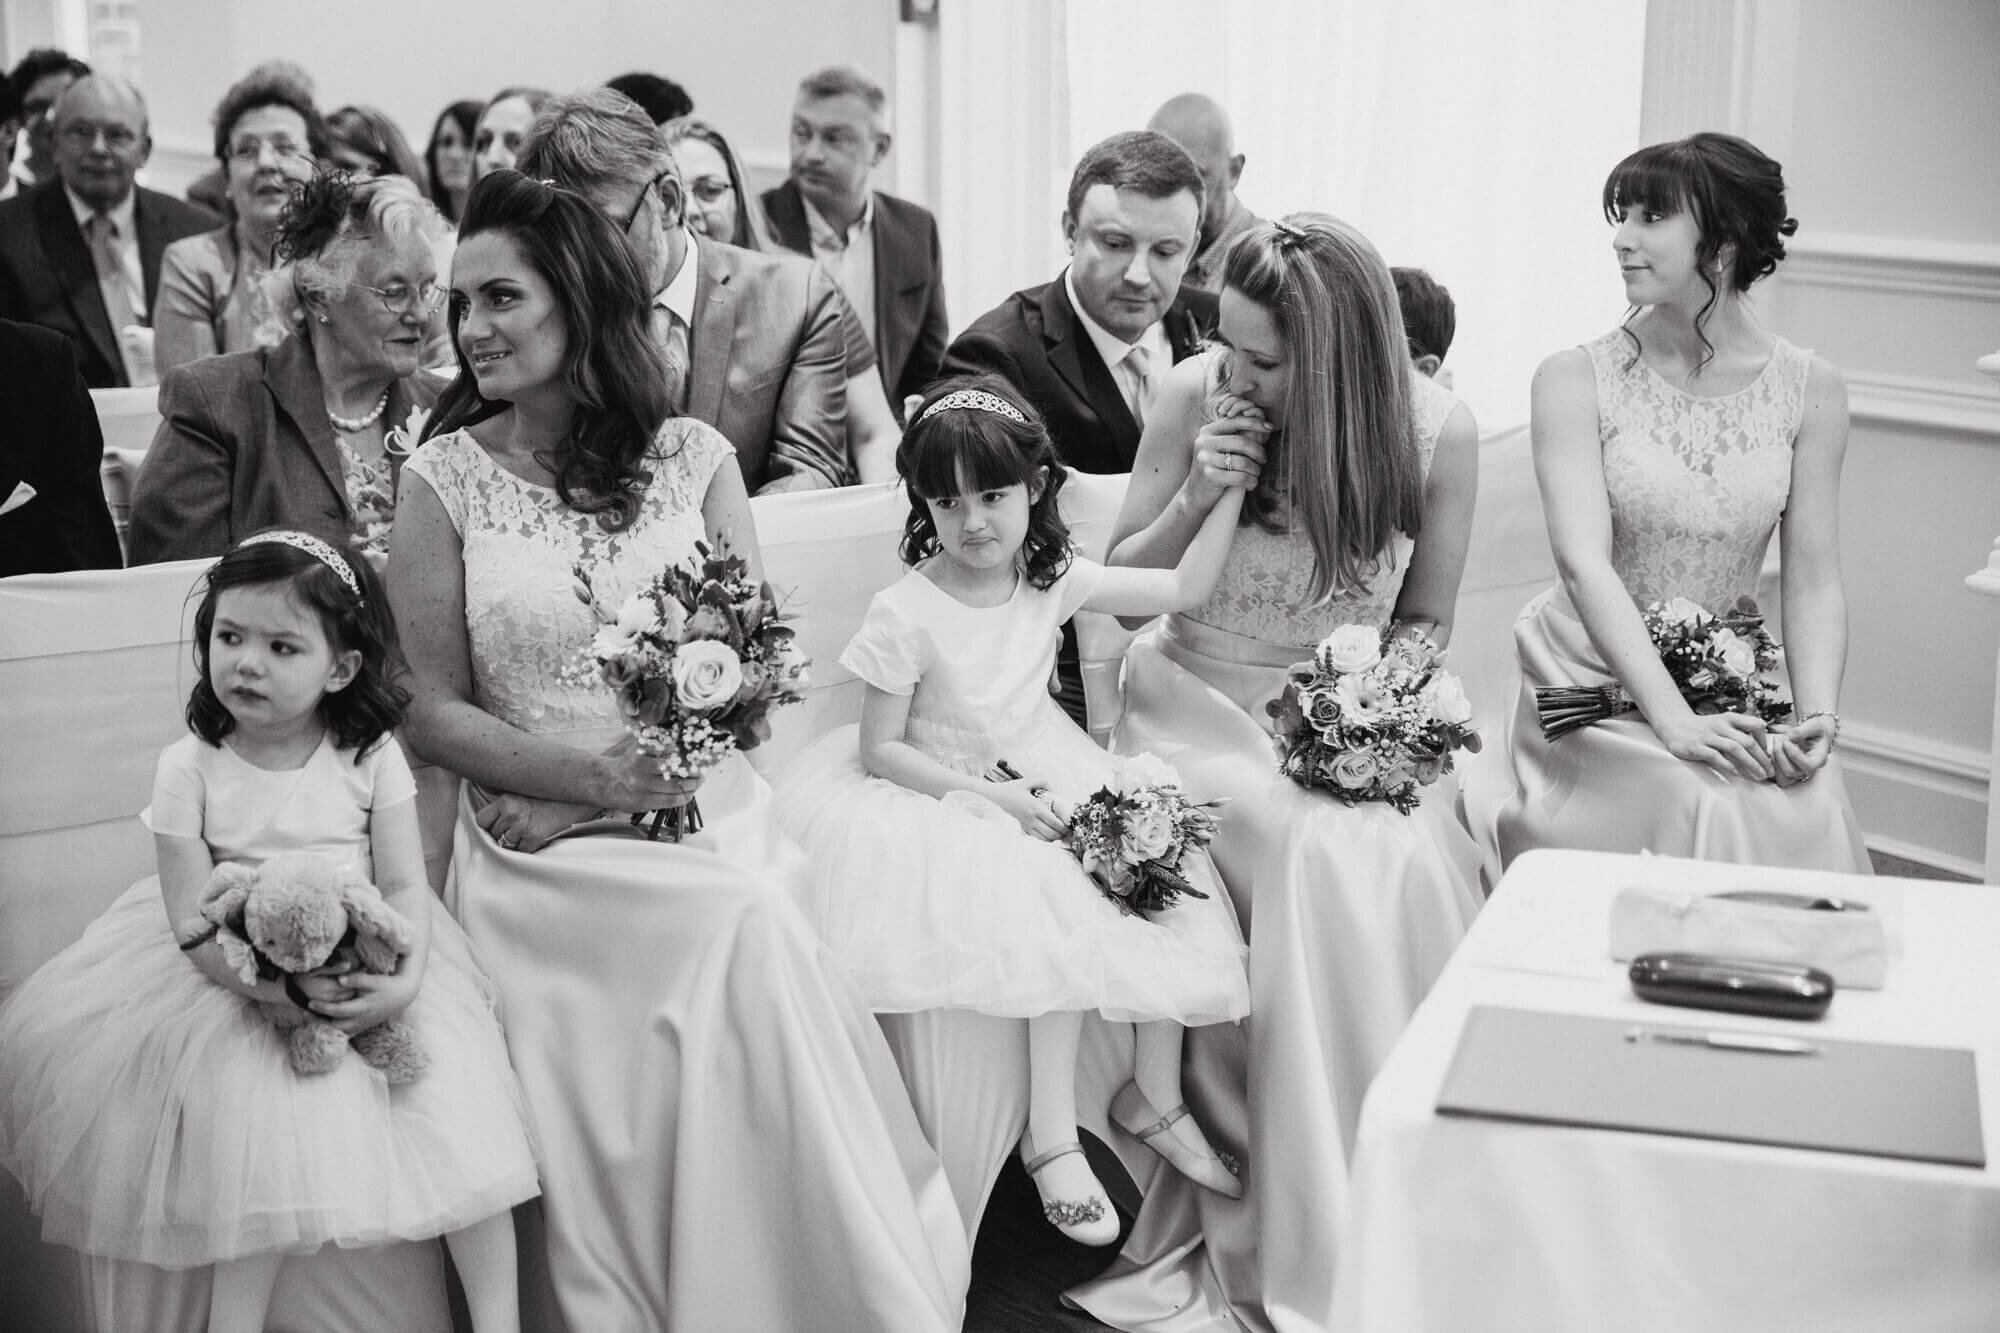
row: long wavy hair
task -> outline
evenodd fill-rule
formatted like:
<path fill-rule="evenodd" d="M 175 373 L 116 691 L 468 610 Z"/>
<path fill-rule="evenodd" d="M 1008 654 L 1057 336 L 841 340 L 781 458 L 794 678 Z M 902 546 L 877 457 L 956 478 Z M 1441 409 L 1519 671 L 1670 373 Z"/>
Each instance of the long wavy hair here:
<path fill-rule="evenodd" d="M 576 193 L 503 169 L 481 178 L 472 186 L 459 232 L 459 244 L 486 231 L 508 235 L 549 288 L 563 316 L 567 339 L 557 374 L 575 406 L 568 436 L 537 459 L 554 475 L 556 491 L 567 506 L 590 515 L 607 531 L 623 530 L 636 516 L 639 498 L 652 476 L 643 466 L 660 428 L 670 415 L 665 363 L 650 333 L 650 288 L 625 239 L 594 205 Z M 505 409 L 508 404 L 483 398 L 458 335 L 464 307 L 455 292 L 447 316 L 459 374 L 441 397 L 426 432 L 427 439 L 482 421 Z"/>
<path fill-rule="evenodd" d="M 1283 428 L 1272 437 L 1261 482 L 1246 504 L 1243 517 L 1277 533 L 1304 528 L 1316 555 L 1310 595 L 1317 603 L 1362 588 L 1379 567 L 1397 531 L 1415 537 L 1421 526 L 1423 481 L 1410 403 L 1410 358 L 1390 270 L 1372 244 L 1350 225 L 1323 213 L 1303 212 L 1250 228 L 1235 241 L 1224 263 L 1224 284 L 1269 313 L 1282 340 L 1290 372 Z"/>
<path fill-rule="evenodd" d="M 281 586 L 294 602 L 315 615 L 335 654 L 354 650 L 361 660 L 357 675 L 344 689 L 321 696 L 317 716 L 340 748 L 363 752 L 403 723 L 411 696 L 397 681 L 403 662 L 383 585 L 367 560 L 348 554 L 339 536 L 320 534 L 341 556 L 361 591 L 358 598 L 332 568 L 310 553 L 277 541 L 238 544 L 215 563 L 195 590 L 202 596 L 194 617 L 192 649 L 197 678 L 184 712 L 190 730 L 214 746 L 236 728 L 236 720 L 214 691 L 209 672 L 209 642 L 221 593 L 234 587 Z"/>
<path fill-rule="evenodd" d="M 957 377 L 939 382 L 927 392 L 897 450 L 896 465 L 912 503 L 899 551 L 903 563 L 912 567 L 941 548 L 926 501 L 1022 484 L 1032 493 L 1039 484 L 1042 493 L 1031 502 L 1028 528 L 1019 557 L 1023 577 L 1037 590 L 1046 590 L 1069 568 L 1073 551 L 1057 498 L 1067 475 L 1041 417 L 1007 382 L 991 375 Z M 930 405 L 959 390 L 981 390 L 1015 407 L 1024 419 L 1018 422 L 996 411 L 977 407 L 951 408 L 926 418 Z"/>
<path fill-rule="evenodd" d="M 1709 295 L 1693 321 L 1704 351 L 1694 373 L 1699 374 L 1715 354 L 1703 327 L 1723 293 L 1713 275 L 1724 247 L 1735 246 L 1734 256 L 1727 275 L 1728 290 L 1739 294 L 1773 271 L 1786 254 L 1784 239 L 1795 233 L 1799 223 L 1786 212 L 1785 186 L 1780 164 L 1744 139 L 1720 132 L 1702 132 L 1681 140 L 1648 146 L 1629 155 L 1615 167 L 1602 188 L 1602 206 L 1606 219 L 1615 226 L 1634 208 L 1653 210 L 1667 216 L 1689 212 L 1697 228 L 1696 268 Z M 1635 361 L 1641 350 L 1640 339 L 1630 325 L 1638 310 L 1627 314 L 1624 330 L 1632 342 Z"/>

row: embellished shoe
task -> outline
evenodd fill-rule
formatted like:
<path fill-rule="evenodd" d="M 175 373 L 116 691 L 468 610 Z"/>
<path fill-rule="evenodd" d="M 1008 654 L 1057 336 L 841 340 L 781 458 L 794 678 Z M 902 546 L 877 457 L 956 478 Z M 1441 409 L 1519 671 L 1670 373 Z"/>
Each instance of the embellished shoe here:
<path fill-rule="evenodd" d="M 1233 1199 L 1241 1197 L 1243 1190 L 1236 1161 L 1224 1154 L 1203 1155 L 1191 1148 L 1172 1132 L 1172 1125 L 1191 1114 L 1184 1102 L 1163 1115 L 1159 1114 L 1134 1082 L 1127 1082 L 1114 1099 L 1109 1112 L 1112 1120 L 1162 1157 L 1179 1172 L 1199 1185 Z"/>
<path fill-rule="evenodd" d="M 1085 1200 L 1053 1200 L 1048 1197 L 1037 1174 L 1046 1165 L 1068 1154 L 1082 1155 L 1080 1143 L 1073 1139 L 1038 1154 L 1034 1154 L 1031 1136 L 1024 1130 L 1020 1146 L 1024 1168 L 1035 1184 L 1042 1201 L 1045 1218 L 1070 1239 L 1086 1245 L 1101 1247 L 1116 1243 L 1119 1231 L 1119 1219 L 1092 1173 L 1095 1192 Z"/>

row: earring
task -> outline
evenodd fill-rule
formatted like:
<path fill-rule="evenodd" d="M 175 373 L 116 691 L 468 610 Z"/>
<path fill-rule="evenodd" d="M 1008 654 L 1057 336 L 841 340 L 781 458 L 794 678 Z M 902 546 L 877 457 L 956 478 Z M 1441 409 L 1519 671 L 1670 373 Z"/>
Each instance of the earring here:
<path fill-rule="evenodd" d="M 318 324 L 327 325 L 329 322 L 328 317 L 322 313 L 316 316 Z"/>

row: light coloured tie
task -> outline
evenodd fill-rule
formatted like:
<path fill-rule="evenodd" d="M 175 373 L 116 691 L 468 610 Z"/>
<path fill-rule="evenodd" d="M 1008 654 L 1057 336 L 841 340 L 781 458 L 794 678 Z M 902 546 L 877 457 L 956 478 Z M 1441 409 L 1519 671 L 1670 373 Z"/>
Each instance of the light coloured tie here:
<path fill-rule="evenodd" d="M 137 365 L 124 332 L 140 322 L 131 303 L 125 272 L 115 244 L 116 224 L 107 214 L 99 212 L 89 217 L 85 230 L 114 338 L 119 347 L 127 384 L 137 386 L 152 382 L 150 368 Z"/>
<path fill-rule="evenodd" d="M 1134 344 L 1123 359 L 1134 374 L 1136 386 L 1132 401 L 1132 412 L 1136 424 L 1143 431 L 1146 413 L 1152 397 L 1153 385 L 1151 370 L 1151 355 L 1144 345 Z"/>
<path fill-rule="evenodd" d="M 677 416 L 685 414 L 690 373 L 690 348 L 687 326 L 675 312 L 663 305 L 655 305 L 653 309 L 653 333 L 667 363 L 667 385 L 671 412 Z"/>

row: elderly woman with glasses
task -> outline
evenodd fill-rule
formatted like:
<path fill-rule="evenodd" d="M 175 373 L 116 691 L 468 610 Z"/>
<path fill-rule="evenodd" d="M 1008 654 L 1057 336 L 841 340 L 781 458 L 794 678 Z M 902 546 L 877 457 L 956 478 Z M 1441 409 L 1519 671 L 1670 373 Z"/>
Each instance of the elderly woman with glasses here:
<path fill-rule="evenodd" d="M 421 373 L 428 325 L 444 299 L 437 281 L 451 229 L 415 183 L 397 175 L 359 182 L 338 171 L 321 173 L 303 186 L 284 214 L 276 243 L 277 264 L 262 282 L 274 327 L 285 335 L 271 346 L 222 355 L 177 368 L 163 379 L 160 392 L 162 422 L 134 487 L 128 557 L 135 564 L 219 555 L 245 534 L 274 524 L 314 530 L 378 560 L 385 554 L 400 466 L 437 396 L 436 385 Z"/>
<path fill-rule="evenodd" d="M 281 215 L 295 187 L 312 176 L 315 159 L 326 157 L 330 147 L 327 127 L 302 83 L 262 67 L 229 88 L 214 113 L 215 155 L 221 164 L 232 220 L 216 230 L 171 243 L 163 253 L 155 315 L 155 363 L 160 374 L 197 359 L 256 347 L 266 311 L 259 295 L 261 279 L 270 266 Z"/>

